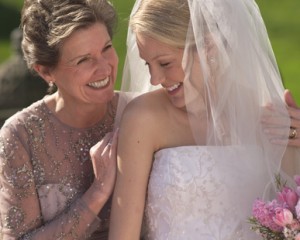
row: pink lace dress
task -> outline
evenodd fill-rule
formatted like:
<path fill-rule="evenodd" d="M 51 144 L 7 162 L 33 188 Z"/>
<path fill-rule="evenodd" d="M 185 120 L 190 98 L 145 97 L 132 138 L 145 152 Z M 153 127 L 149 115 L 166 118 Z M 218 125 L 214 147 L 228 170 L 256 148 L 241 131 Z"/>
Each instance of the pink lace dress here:
<path fill-rule="evenodd" d="M 108 132 L 112 130 L 114 118 L 114 109 L 112 105 L 105 119 L 94 126 L 86 129 L 77 129 L 68 126 L 59 121 L 56 117 L 47 107 L 42 99 L 7 120 L 0 133 L 0 227 L 0 239 L 52 239 L 107 239 L 110 203 L 108 202 L 99 215 L 95 216 L 84 203 L 80 200 L 80 196 L 88 189 L 93 180 L 93 170 L 89 155 L 89 149 L 100 140 Z"/>

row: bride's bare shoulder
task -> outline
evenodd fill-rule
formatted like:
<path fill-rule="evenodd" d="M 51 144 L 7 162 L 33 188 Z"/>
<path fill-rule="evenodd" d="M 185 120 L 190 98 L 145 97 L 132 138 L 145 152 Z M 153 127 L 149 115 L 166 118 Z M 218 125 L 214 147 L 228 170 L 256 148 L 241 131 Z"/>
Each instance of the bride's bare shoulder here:
<path fill-rule="evenodd" d="M 133 122 L 142 121 L 145 123 L 149 122 L 156 119 L 160 116 L 163 111 L 166 99 L 165 94 L 162 90 L 154 90 L 156 91 L 149 92 L 136 97 L 129 102 L 125 108 L 122 118 L 127 120 L 128 121 Z"/>
<path fill-rule="evenodd" d="M 143 94 L 135 98 L 127 105 L 125 110 L 128 111 L 136 111 L 146 113 L 148 112 L 152 113 L 160 110 L 165 104 L 166 99 L 165 94 L 162 89 L 161 89 Z"/>

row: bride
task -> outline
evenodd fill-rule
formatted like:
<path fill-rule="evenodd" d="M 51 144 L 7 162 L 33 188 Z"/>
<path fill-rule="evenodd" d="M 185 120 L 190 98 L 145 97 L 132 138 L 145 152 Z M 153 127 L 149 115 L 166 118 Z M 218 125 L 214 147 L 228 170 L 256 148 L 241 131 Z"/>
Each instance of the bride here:
<path fill-rule="evenodd" d="M 250 215 L 253 201 L 259 197 L 268 198 L 274 189 L 274 174 L 278 173 L 286 150 L 290 127 L 290 120 L 282 97 L 284 91 L 276 63 L 258 7 L 253 0 L 137 0 L 131 15 L 129 26 L 127 63 L 125 69 L 123 91 L 141 94 L 127 105 L 121 120 L 118 149 L 118 175 L 113 200 L 112 217 L 110 227 L 110 240 L 133 240 L 142 238 L 153 240 L 180 239 L 227 240 L 258 239 L 258 235 L 252 232 L 247 220 Z M 277 124 L 283 126 L 281 131 L 282 145 L 271 144 L 263 129 L 260 119 L 264 117 L 278 118 Z M 276 111 L 269 112 L 263 106 L 271 104 Z"/>

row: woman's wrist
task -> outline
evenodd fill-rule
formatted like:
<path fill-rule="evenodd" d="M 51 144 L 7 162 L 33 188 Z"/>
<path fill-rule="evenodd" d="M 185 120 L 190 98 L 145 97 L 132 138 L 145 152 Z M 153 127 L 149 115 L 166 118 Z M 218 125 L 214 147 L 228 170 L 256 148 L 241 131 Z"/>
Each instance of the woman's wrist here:
<path fill-rule="evenodd" d="M 98 215 L 98 214 L 105 204 L 109 198 L 110 196 L 107 192 L 103 191 L 103 189 L 99 184 L 94 182 L 81 198 L 85 205 L 96 215 Z"/>

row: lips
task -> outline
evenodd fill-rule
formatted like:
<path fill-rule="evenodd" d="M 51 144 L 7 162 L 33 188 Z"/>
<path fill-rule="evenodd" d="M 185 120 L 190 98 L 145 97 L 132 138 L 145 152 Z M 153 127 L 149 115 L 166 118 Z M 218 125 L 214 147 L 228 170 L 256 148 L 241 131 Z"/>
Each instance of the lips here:
<path fill-rule="evenodd" d="M 180 87 L 181 83 L 178 83 L 172 86 L 168 87 L 166 87 L 166 88 L 168 92 L 171 92 Z"/>
<path fill-rule="evenodd" d="M 89 86 L 93 88 L 97 88 L 96 89 L 102 88 L 108 85 L 109 81 L 109 77 L 108 77 L 104 79 L 99 81 L 88 83 L 88 87 Z"/>

